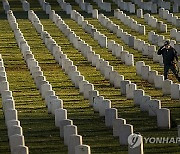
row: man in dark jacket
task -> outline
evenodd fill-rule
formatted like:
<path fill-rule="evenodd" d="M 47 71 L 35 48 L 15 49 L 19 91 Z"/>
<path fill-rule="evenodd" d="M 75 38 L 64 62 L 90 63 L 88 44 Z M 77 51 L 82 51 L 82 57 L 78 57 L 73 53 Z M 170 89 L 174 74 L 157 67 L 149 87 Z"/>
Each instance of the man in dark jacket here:
<path fill-rule="evenodd" d="M 168 79 L 168 72 L 170 68 L 171 70 L 178 80 L 179 81 L 180 81 L 180 77 L 178 77 L 178 71 L 176 69 L 176 60 L 178 63 L 178 58 L 176 50 L 171 46 L 170 47 L 170 43 L 169 41 L 165 41 L 164 45 L 161 47 L 160 48 L 158 51 L 158 55 L 162 55 L 163 56 L 164 70 L 164 79 Z"/>

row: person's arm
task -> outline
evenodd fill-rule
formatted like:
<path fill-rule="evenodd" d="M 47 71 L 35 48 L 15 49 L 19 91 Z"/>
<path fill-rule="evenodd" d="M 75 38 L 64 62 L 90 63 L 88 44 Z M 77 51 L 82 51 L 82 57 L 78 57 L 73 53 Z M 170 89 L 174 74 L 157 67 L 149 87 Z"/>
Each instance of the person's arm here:
<path fill-rule="evenodd" d="M 160 48 L 157 53 L 159 55 L 161 55 L 163 52 L 164 46 L 160 47 Z"/>
<path fill-rule="evenodd" d="M 178 59 L 177 52 L 173 47 L 174 51 L 174 55 L 177 62 L 178 62 Z"/>

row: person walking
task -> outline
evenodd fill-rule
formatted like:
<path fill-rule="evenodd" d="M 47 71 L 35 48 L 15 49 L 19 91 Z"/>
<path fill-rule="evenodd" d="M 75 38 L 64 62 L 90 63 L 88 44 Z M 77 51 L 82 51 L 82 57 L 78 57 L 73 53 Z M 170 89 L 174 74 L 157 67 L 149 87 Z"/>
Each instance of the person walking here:
<path fill-rule="evenodd" d="M 180 81 L 180 77 L 178 75 L 179 72 L 178 71 L 176 68 L 176 64 L 177 66 L 176 62 L 178 62 L 178 58 L 176 50 L 171 46 L 169 41 L 167 41 L 169 40 L 165 41 L 164 45 L 161 47 L 160 48 L 157 53 L 158 55 L 162 55 L 163 59 L 164 69 L 164 78 L 165 80 L 168 79 L 168 75 L 169 69 L 171 70 L 177 79 L 179 81 Z"/>

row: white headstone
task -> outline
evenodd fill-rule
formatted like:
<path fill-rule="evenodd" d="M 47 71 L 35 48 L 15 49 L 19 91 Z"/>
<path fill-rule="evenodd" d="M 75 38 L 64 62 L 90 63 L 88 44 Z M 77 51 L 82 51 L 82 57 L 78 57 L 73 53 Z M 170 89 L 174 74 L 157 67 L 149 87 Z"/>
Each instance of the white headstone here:
<path fill-rule="evenodd" d="M 114 119 L 113 122 L 113 135 L 114 137 L 118 137 L 120 133 L 120 127 L 125 124 L 126 124 L 126 120 L 122 118 L 116 118 L 118 119 Z"/>
<path fill-rule="evenodd" d="M 99 112 L 99 110 L 101 103 L 104 99 L 104 97 L 102 96 L 96 96 L 93 101 L 93 107 L 94 111 Z"/>
<path fill-rule="evenodd" d="M 75 147 L 79 145 L 82 145 L 82 136 L 74 134 L 75 135 L 71 135 L 69 140 L 68 147 L 68 154 L 75 154 Z"/>
<path fill-rule="evenodd" d="M 63 107 L 63 101 L 60 99 L 53 99 L 51 102 L 51 112 L 54 116 L 55 114 L 55 110 L 58 109 L 62 109 Z"/>
<path fill-rule="evenodd" d="M 77 135 L 77 126 L 73 125 L 67 125 L 65 126 L 64 127 L 64 143 L 65 145 L 69 145 L 70 137 L 70 136 L 74 134 Z"/>
<path fill-rule="evenodd" d="M 128 80 L 123 80 L 122 82 L 121 80 L 120 86 L 121 84 L 120 88 L 121 86 L 120 92 L 121 90 L 121 95 L 126 95 L 126 85 L 130 84 L 132 82 Z"/>
<path fill-rule="evenodd" d="M 140 9 L 135 10 L 137 11 L 137 17 L 139 18 L 143 18 L 143 11 L 144 10 Z"/>
<path fill-rule="evenodd" d="M 60 137 L 62 137 L 63 139 L 64 135 L 64 126 L 71 125 L 73 125 L 73 121 L 69 119 L 64 119 L 66 120 L 61 120 L 59 124 L 60 132 Z"/>
<path fill-rule="evenodd" d="M 46 84 L 41 85 L 41 87 L 40 91 L 42 95 L 42 98 L 45 99 L 45 95 L 47 91 L 52 90 L 52 86 L 50 84 L 46 83 Z"/>
<path fill-rule="evenodd" d="M 4 113 L 5 115 L 5 119 L 6 125 L 9 120 L 18 120 L 17 110 L 15 109 L 9 109 L 4 111 L 6 112 Z"/>
<path fill-rule="evenodd" d="M 101 101 L 99 105 L 100 105 L 99 108 L 99 115 L 101 116 L 105 116 L 105 110 L 111 108 L 111 101 L 107 99 L 105 99 Z"/>
<path fill-rule="evenodd" d="M 82 80 L 79 84 L 79 90 L 80 94 L 83 94 L 84 92 L 84 86 L 85 84 L 89 84 L 89 82 L 85 80 Z"/>
<path fill-rule="evenodd" d="M 22 127 L 17 125 L 14 125 L 8 128 L 8 137 L 12 136 L 16 134 L 23 135 Z"/>
<path fill-rule="evenodd" d="M 10 146 L 11 152 L 15 149 L 13 148 L 17 148 L 16 147 L 21 145 L 24 146 L 25 144 L 24 140 L 24 136 L 17 134 L 10 136 L 9 139 Z"/>
<path fill-rule="evenodd" d="M 160 109 L 161 109 L 161 101 L 159 100 L 151 100 L 148 102 L 149 108 L 149 116 L 156 116 L 157 114 L 157 110 Z"/>
<path fill-rule="evenodd" d="M 19 145 L 20 146 L 16 146 L 11 153 L 12 154 L 29 154 L 29 148 L 27 146 Z"/>
<path fill-rule="evenodd" d="M 9 82 L 7 81 L 4 81 L 0 82 L 0 93 L 2 93 L 2 91 L 6 91 L 7 89 L 9 92 Z"/>
<path fill-rule="evenodd" d="M 170 122 L 170 110 L 165 108 L 160 108 L 162 109 L 158 109 L 157 112 L 157 124 L 158 128 L 165 129 L 170 129 L 171 125 L 170 127 L 171 120 Z"/>
<path fill-rule="evenodd" d="M 129 83 L 131 84 L 127 84 L 126 87 L 126 98 L 129 99 L 133 99 L 134 97 L 134 92 L 137 88 L 137 85 L 133 83 Z"/>
<path fill-rule="evenodd" d="M 58 127 L 59 127 L 60 121 L 63 120 L 67 119 L 67 110 L 65 109 L 56 109 L 55 112 L 55 126 Z"/>
<path fill-rule="evenodd" d="M 163 95 L 170 95 L 171 93 L 171 86 L 173 82 L 171 81 L 173 80 L 169 80 L 167 79 L 163 81 L 162 85 L 162 89 Z"/>
<path fill-rule="evenodd" d="M 176 100 L 180 99 L 180 85 L 176 83 L 174 83 L 172 84 L 170 90 L 171 88 L 171 99 L 178 99 Z"/>
<path fill-rule="evenodd" d="M 134 95 L 133 100 L 135 101 L 133 101 L 135 105 L 140 105 L 141 101 L 141 97 L 144 96 L 145 93 L 144 90 L 140 89 L 136 90 L 134 90 Z"/>
<path fill-rule="evenodd" d="M 86 145 L 79 145 L 75 147 L 75 154 L 91 154 L 90 146 Z"/>
<path fill-rule="evenodd" d="M 96 9 L 95 8 L 92 12 L 92 17 L 96 19 L 98 19 L 98 10 Z"/>
<path fill-rule="evenodd" d="M 153 54 L 156 50 L 156 46 L 152 45 L 151 44 L 148 48 L 148 56 L 149 58 L 153 58 Z"/>
<path fill-rule="evenodd" d="M 84 84 L 84 90 L 83 95 L 84 93 L 84 99 L 89 99 L 89 91 L 95 90 L 94 89 L 94 85 L 89 83 L 88 84 Z"/>
<path fill-rule="evenodd" d="M 17 125 L 15 126 L 20 126 L 20 121 L 18 120 L 9 120 L 7 123 L 7 127 L 8 129 L 12 126 Z"/>
<path fill-rule="evenodd" d="M 125 124 L 121 126 L 119 132 L 119 139 L 120 145 L 128 145 L 128 136 L 133 133 L 133 126 L 129 124 Z"/>
<path fill-rule="evenodd" d="M 143 25 L 139 25 L 138 28 L 138 32 L 143 35 L 147 34 L 146 33 L 145 26 Z"/>
<path fill-rule="evenodd" d="M 137 134 L 133 134 L 129 136 L 128 139 L 129 144 L 128 147 L 128 154 L 144 154 L 143 145 L 143 137 L 141 135 Z M 136 137 L 138 144 L 139 142 L 138 146 L 135 147 L 134 144 L 133 140 L 134 142 L 133 138 L 134 140 L 134 137 Z"/>
<path fill-rule="evenodd" d="M 145 65 L 144 61 L 139 61 L 137 62 L 136 63 L 136 71 L 137 75 L 141 75 L 142 74 L 141 71 L 142 66 L 146 66 Z"/>
<path fill-rule="evenodd" d="M 11 109 L 15 109 L 15 105 L 14 100 L 11 99 L 7 99 L 3 101 L 3 110 L 5 113 L 5 110 Z"/>
<path fill-rule="evenodd" d="M 154 82 L 155 88 L 160 89 L 162 88 L 162 85 L 164 81 L 164 76 L 162 75 L 156 75 L 154 79 Z"/>
<path fill-rule="evenodd" d="M 125 57 L 125 65 L 130 66 L 134 66 L 134 55 L 132 54 L 126 54 Z"/>
<path fill-rule="evenodd" d="M 117 110 L 116 108 L 108 108 L 110 109 L 106 109 L 105 112 L 105 125 L 108 127 L 112 128 L 113 126 L 113 122 L 116 118 L 117 120 L 118 115 Z"/>
<path fill-rule="evenodd" d="M 106 75 L 104 75 L 106 80 L 110 80 L 110 72 L 114 71 L 113 70 L 113 66 L 106 66 L 104 74 Z"/>
<path fill-rule="evenodd" d="M 149 83 L 154 84 L 155 75 L 156 77 L 158 74 L 158 72 L 154 70 L 150 70 L 152 71 L 149 71 L 148 80 Z"/>
<path fill-rule="evenodd" d="M 122 82 L 124 80 L 124 76 L 117 73 L 115 76 L 114 81 L 114 87 L 117 88 L 121 88 L 121 80 Z"/>
<path fill-rule="evenodd" d="M 151 71 L 151 67 L 148 65 L 144 65 L 146 66 L 142 66 L 141 69 L 142 79 L 144 80 L 148 80 L 149 74 L 150 69 Z"/>
<path fill-rule="evenodd" d="M 140 110 L 143 111 L 149 111 L 149 101 L 151 100 L 151 96 L 146 95 L 144 96 L 143 96 L 139 99 L 141 100 L 140 103 Z"/>

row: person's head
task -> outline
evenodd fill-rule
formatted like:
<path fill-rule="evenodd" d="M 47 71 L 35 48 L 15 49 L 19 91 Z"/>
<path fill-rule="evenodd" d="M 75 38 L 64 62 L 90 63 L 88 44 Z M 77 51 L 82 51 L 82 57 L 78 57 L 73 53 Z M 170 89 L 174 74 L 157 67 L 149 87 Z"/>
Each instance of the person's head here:
<path fill-rule="evenodd" d="M 170 41 L 168 40 L 166 40 L 164 44 L 165 47 L 168 48 L 170 47 Z"/>

